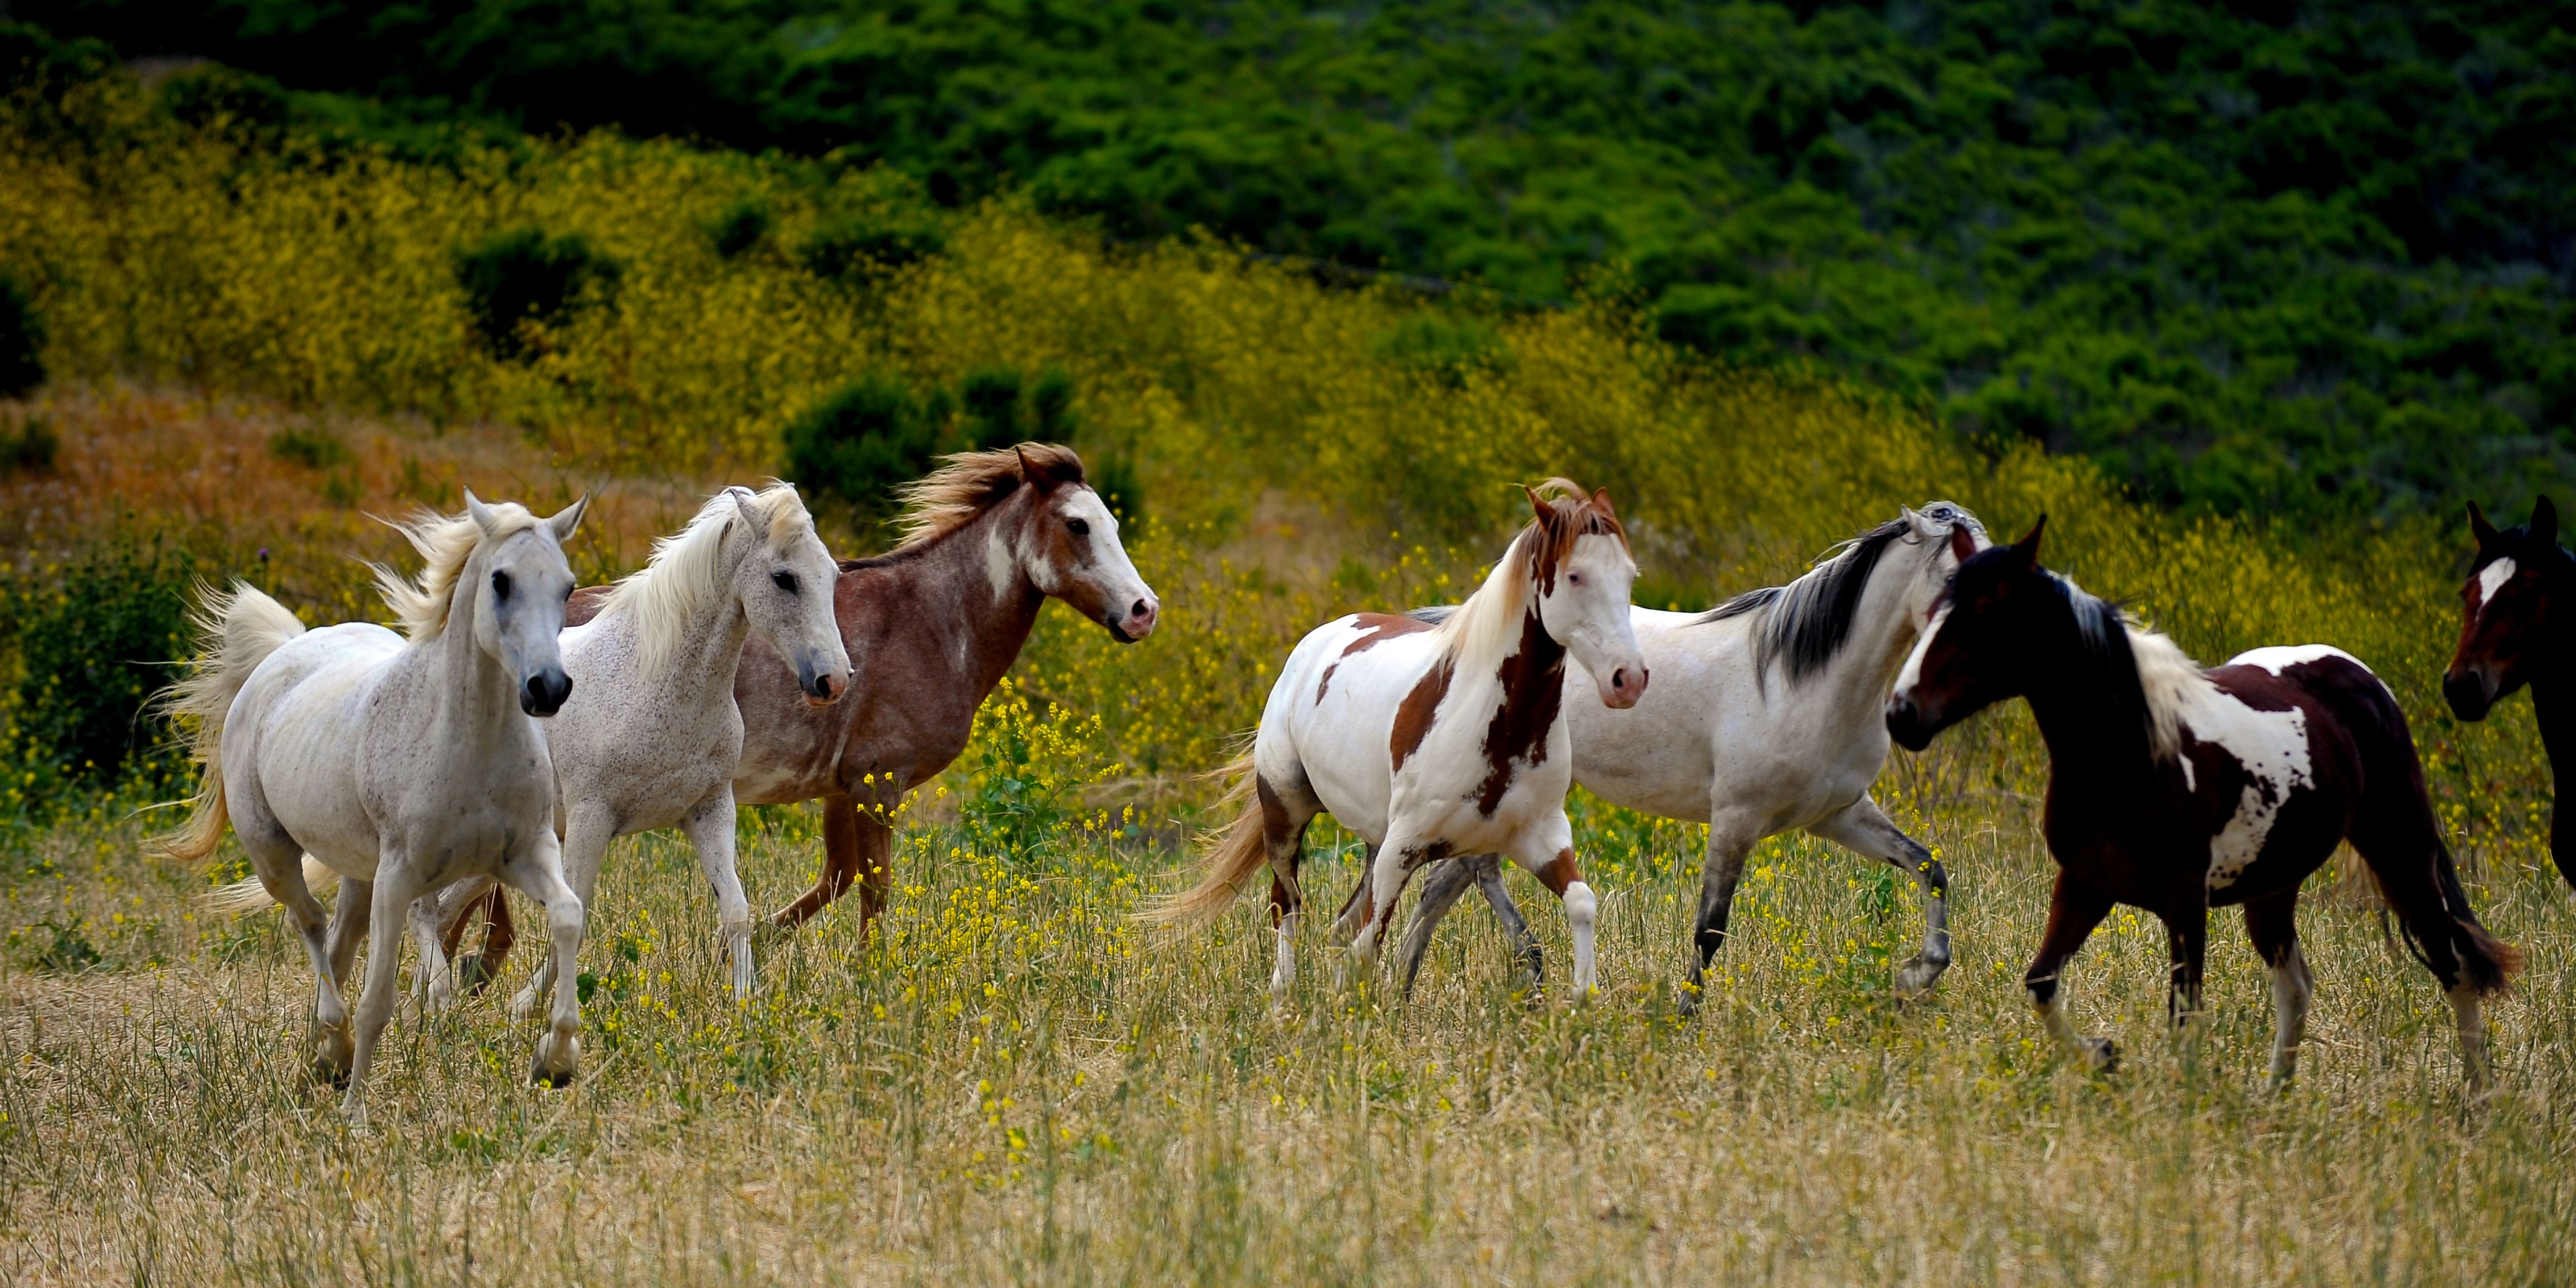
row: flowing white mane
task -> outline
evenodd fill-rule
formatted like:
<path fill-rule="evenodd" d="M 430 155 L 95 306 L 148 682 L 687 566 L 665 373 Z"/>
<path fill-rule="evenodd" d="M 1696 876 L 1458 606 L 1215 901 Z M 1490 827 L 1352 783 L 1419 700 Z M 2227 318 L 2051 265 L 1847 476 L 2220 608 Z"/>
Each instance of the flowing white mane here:
<path fill-rule="evenodd" d="M 1518 644 L 1521 622 L 1531 598 L 1535 577 L 1528 550 L 1540 538 L 1538 525 L 1533 523 L 1521 531 L 1475 592 L 1437 624 L 1431 634 L 1445 656 L 1470 666 L 1498 660 Z"/>
<path fill-rule="evenodd" d="M 728 538 L 738 531 L 764 541 L 771 551 L 781 551 L 811 524 L 811 517 L 792 484 L 774 481 L 757 492 L 732 487 L 709 498 L 682 531 L 657 540 L 647 565 L 614 584 L 598 616 L 623 615 L 633 620 L 637 633 L 640 670 L 647 675 L 657 674 L 690 638 L 694 625 L 725 591 Z M 753 527 L 737 522 L 748 510 Z"/>
<path fill-rule="evenodd" d="M 2179 756 L 2181 716 L 2184 706 L 2217 691 L 2203 669 L 2166 635 L 2146 627 L 2120 608 L 2090 594 L 2062 575 L 2051 573 L 2066 592 L 2089 651 L 2110 656 L 2113 628 L 2118 630 L 2135 671 L 2146 719 L 2152 753 L 2157 759 L 2172 760 Z"/>
<path fill-rule="evenodd" d="M 448 515 L 424 511 L 407 520 L 388 522 L 424 557 L 424 568 L 414 577 L 406 577 L 386 565 L 369 563 L 380 593 L 410 637 L 418 641 L 438 634 L 446 624 L 459 576 L 486 534 L 468 514 Z M 515 502 L 493 502 L 487 507 L 497 520 L 487 539 L 495 544 L 539 524 L 539 518 Z"/>

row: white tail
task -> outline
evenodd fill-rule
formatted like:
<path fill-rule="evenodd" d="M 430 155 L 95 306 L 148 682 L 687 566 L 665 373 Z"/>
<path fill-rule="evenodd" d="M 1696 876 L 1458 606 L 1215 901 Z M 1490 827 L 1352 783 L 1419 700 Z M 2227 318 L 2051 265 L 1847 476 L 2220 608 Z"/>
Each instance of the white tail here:
<path fill-rule="evenodd" d="M 204 904 L 212 910 L 228 916 L 237 916 L 274 906 L 277 902 L 257 877 L 253 876 L 212 890 L 202 897 Z M 318 897 L 337 883 L 340 875 L 307 853 L 302 859 L 302 876 L 307 887 Z"/>
<path fill-rule="evenodd" d="M 189 675 L 162 694 L 156 704 L 168 715 L 195 723 L 188 739 L 192 758 L 203 767 L 199 792 L 191 801 L 194 810 L 188 823 L 147 843 L 148 854 L 194 864 L 212 856 L 228 820 L 221 779 L 220 746 L 224 722 L 234 701 L 254 671 L 276 649 L 306 629 L 283 605 L 246 583 L 236 581 L 229 593 L 199 584 L 199 607 L 192 619 L 201 648 Z"/>

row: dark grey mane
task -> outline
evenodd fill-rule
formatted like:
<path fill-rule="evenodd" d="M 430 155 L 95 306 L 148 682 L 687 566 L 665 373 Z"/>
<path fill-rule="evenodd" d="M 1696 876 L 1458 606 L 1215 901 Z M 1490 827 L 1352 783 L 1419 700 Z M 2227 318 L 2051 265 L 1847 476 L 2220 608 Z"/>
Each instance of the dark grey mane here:
<path fill-rule="evenodd" d="M 1765 616 L 1754 628 L 1756 674 L 1764 681 L 1774 661 L 1784 662 L 1790 684 L 1796 684 L 1829 665 L 1849 638 L 1860 603 L 1872 573 L 1893 544 L 1913 534 L 1909 520 L 1900 516 L 1849 539 L 1827 560 L 1789 584 L 1747 591 L 1700 616 L 1699 623 L 1712 623 L 1759 612 Z M 1937 503 L 1923 512 L 1926 517 L 1949 528 L 1963 524 L 1982 534 L 1974 519 L 1948 503 Z"/>

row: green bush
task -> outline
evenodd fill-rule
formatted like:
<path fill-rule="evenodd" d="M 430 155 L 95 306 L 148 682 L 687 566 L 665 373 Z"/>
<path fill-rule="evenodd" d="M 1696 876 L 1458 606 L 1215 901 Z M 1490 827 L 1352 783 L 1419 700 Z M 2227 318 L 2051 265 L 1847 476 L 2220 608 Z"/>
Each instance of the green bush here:
<path fill-rule="evenodd" d="M 709 237 L 718 254 L 728 260 L 736 259 L 755 249 L 767 240 L 773 230 L 774 218 L 767 204 L 755 199 L 746 199 L 731 206 L 709 228 Z"/>
<path fill-rule="evenodd" d="M 324 431 L 285 429 L 274 434 L 269 441 L 269 450 L 274 457 L 311 469 L 321 470 L 349 462 L 350 452 L 340 439 Z"/>
<path fill-rule="evenodd" d="M 864 282 L 889 269 L 898 268 L 936 254 L 945 249 L 945 236 L 930 224 L 893 216 L 848 216 L 826 224 L 809 234 L 797 249 L 797 261 L 816 276 L 843 282 Z"/>
<path fill-rule="evenodd" d="M 475 331 L 503 358 L 531 357 L 527 325 L 551 326 L 562 322 L 577 306 L 611 297 L 622 277 L 622 266 L 577 234 L 550 236 L 533 227 L 498 234 L 456 257 L 456 277 L 465 294 Z"/>
<path fill-rule="evenodd" d="M 11 595 L 22 671 L 14 696 L 18 738 L 26 757 L 48 777 L 105 784 L 142 759 L 162 753 L 162 725 L 146 712 L 150 697 L 178 677 L 188 646 L 185 592 L 191 581 L 192 560 L 128 536 L 110 543 Z"/>
<path fill-rule="evenodd" d="M 866 513 L 883 513 L 891 508 L 894 489 L 929 471 L 946 438 L 945 407 L 927 405 L 898 380 L 873 373 L 854 382 L 791 424 L 783 434 L 790 477 L 810 496 L 833 497 Z"/>
<path fill-rule="evenodd" d="M 41 385 L 46 375 L 41 352 L 45 341 L 45 326 L 30 294 L 15 278 L 0 275 L 0 399 L 25 396 Z"/>

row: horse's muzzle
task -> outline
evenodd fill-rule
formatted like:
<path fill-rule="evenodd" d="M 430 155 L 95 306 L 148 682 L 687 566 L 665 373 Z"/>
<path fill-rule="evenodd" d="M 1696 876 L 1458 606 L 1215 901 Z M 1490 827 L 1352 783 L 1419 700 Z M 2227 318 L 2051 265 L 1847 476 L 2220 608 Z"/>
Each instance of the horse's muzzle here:
<path fill-rule="evenodd" d="M 1123 644 L 1132 644 L 1151 634 L 1158 623 L 1158 605 L 1150 595 L 1136 600 L 1123 612 L 1103 614 L 1103 625 L 1116 640 Z"/>
<path fill-rule="evenodd" d="M 800 672 L 799 685 L 809 705 L 819 707 L 836 703 L 849 690 L 847 679 L 833 671 L 808 668 Z"/>
<path fill-rule="evenodd" d="M 1600 695 L 1605 707 L 1616 710 L 1631 709 L 1641 700 L 1648 686 L 1649 671 L 1641 664 L 1616 667 L 1600 686 Z"/>
<path fill-rule="evenodd" d="M 2487 677 L 2480 670 L 2452 670 L 2445 675 L 2442 688 L 2443 694 L 2453 713 L 2463 721 L 2474 722 L 2482 720 L 2493 706 L 2494 694 Z"/>
<path fill-rule="evenodd" d="M 523 713 L 540 718 L 554 716 L 568 699 L 572 690 L 572 680 L 559 668 L 550 667 L 531 675 L 525 680 L 519 698 Z"/>
<path fill-rule="evenodd" d="M 1884 719 L 1890 738 L 1910 751 L 1919 752 L 1925 749 L 1939 728 L 1926 718 L 1914 701 L 1900 694 L 1891 696 L 1886 705 Z"/>

